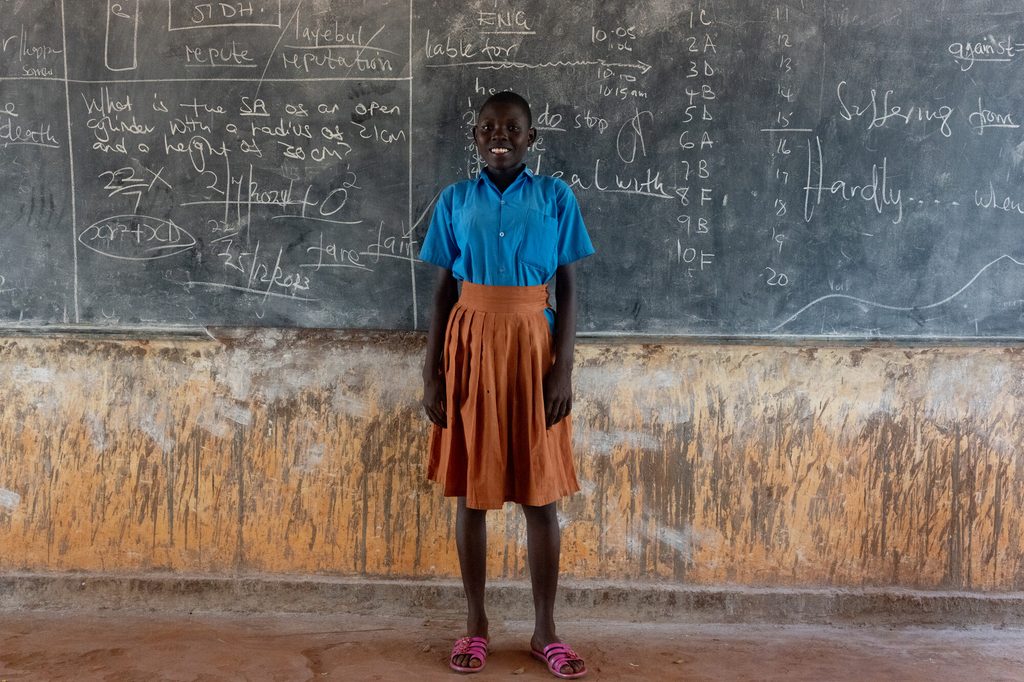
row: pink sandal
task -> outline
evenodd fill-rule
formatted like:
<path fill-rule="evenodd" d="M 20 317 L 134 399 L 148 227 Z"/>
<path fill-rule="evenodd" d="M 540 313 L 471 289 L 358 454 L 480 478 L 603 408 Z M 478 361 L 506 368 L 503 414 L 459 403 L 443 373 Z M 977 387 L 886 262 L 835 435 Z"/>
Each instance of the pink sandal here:
<path fill-rule="evenodd" d="M 485 667 L 488 653 L 488 640 L 484 637 L 475 636 L 471 637 L 464 637 L 457 640 L 453 647 L 449 662 L 450 668 L 458 672 L 465 673 L 473 673 L 478 672 Z M 473 659 L 480 660 L 480 665 L 476 667 L 460 666 L 455 663 L 455 656 L 468 655 Z"/>
<path fill-rule="evenodd" d="M 585 666 L 576 673 L 562 673 L 561 669 L 567 664 L 578 661 L 583 664 L 583 660 L 566 644 L 559 642 L 555 642 L 546 646 L 542 652 L 531 648 L 531 654 L 540 661 L 545 662 L 550 672 L 555 676 L 561 679 L 579 679 L 588 673 Z"/>

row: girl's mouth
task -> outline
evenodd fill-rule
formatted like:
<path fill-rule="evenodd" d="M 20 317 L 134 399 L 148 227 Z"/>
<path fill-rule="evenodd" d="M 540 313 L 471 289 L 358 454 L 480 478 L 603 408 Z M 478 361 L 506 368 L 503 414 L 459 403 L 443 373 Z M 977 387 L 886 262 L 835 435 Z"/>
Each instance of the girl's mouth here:
<path fill-rule="evenodd" d="M 511 150 L 507 147 L 492 147 L 490 150 L 492 154 L 499 155 L 503 155 L 509 153 Z"/>

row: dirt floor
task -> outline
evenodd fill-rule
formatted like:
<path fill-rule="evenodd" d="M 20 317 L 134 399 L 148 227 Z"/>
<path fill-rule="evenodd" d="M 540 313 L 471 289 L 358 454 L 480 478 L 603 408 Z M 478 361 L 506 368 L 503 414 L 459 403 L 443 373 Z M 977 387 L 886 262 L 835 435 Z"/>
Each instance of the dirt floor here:
<path fill-rule="evenodd" d="M 349 616 L 142 615 L 110 612 L 99 614 L 76 612 L 0 612 L 0 680 L 140 681 L 189 680 L 208 682 L 223 680 L 397 680 L 401 682 L 422 682 L 463 678 L 445 668 L 451 640 L 461 633 L 458 621 Z M 1024 629 L 933 629 L 837 628 L 804 626 L 656 625 L 596 622 L 563 623 L 560 634 L 587 659 L 591 680 L 758 680 L 842 681 L 889 680 L 905 682 L 1024 680 Z M 485 670 L 471 679 L 555 680 L 527 651 L 531 623 L 507 622 L 491 625 L 492 651 Z"/>

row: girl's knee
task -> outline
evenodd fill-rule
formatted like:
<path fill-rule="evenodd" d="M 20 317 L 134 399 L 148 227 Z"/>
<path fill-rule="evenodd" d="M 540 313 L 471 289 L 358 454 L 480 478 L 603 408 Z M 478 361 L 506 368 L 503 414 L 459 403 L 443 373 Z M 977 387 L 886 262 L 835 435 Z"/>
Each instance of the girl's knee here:
<path fill-rule="evenodd" d="M 486 516 L 486 509 L 475 509 L 467 506 L 465 497 L 457 497 L 457 511 L 463 518 L 473 520 L 483 520 Z"/>
<path fill-rule="evenodd" d="M 553 502 L 547 505 L 539 506 L 521 505 L 528 522 L 557 522 L 557 503 Z"/>

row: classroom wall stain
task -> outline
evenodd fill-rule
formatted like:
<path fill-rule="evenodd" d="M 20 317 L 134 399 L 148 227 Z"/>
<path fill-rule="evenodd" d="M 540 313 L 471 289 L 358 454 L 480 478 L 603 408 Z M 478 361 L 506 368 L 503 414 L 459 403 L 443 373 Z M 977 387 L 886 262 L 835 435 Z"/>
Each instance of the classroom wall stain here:
<path fill-rule="evenodd" d="M 714 585 L 889 587 L 992 590 L 1024 590 L 1024 456 L 1021 452 L 1024 351 L 1014 348 L 782 346 L 587 342 L 578 345 L 574 418 L 580 493 L 560 504 L 566 577 Z M 0 410 L 0 570 L 74 570 L 128 572 L 166 570 L 195 573 L 423 577 L 457 577 L 453 504 L 424 479 L 428 426 L 419 407 L 422 335 L 264 330 L 224 333 L 221 339 L 124 340 L 78 337 L 0 338 L 0 374 L 5 377 Z M 525 577 L 525 522 L 518 508 L 489 514 L 489 569 L 492 576 Z"/>
<path fill-rule="evenodd" d="M 12 512 L 17 509 L 21 501 L 21 496 L 17 493 L 13 491 L 0 488 L 0 509 L 6 510 L 8 512 Z"/>

